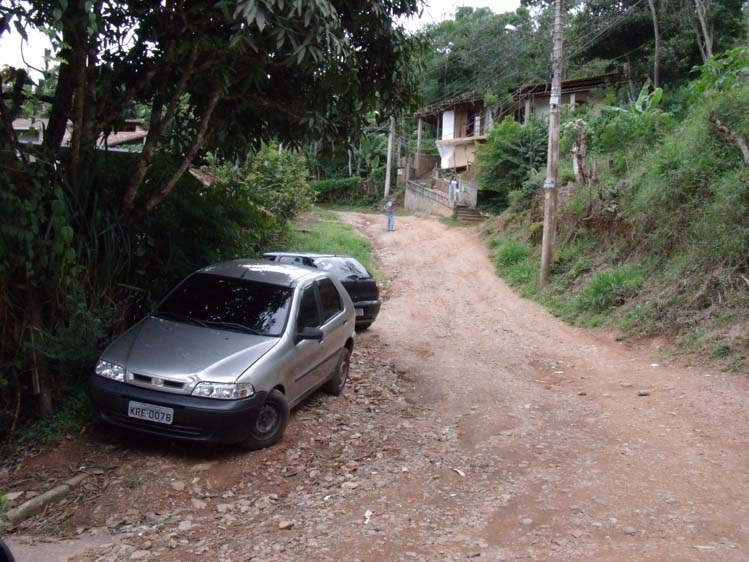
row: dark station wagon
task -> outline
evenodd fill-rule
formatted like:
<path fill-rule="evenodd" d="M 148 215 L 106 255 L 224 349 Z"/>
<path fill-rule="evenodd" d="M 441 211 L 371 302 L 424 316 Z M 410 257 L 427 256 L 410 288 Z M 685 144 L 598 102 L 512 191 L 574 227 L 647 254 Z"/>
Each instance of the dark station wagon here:
<path fill-rule="evenodd" d="M 350 296 L 354 304 L 356 315 L 356 329 L 365 331 L 375 321 L 381 306 L 379 295 L 379 288 L 374 278 L 358 260 L 351 256 L 331 254 L 296 252 L 272 252 L 263 254 L 265 258 L 280 263 L 309 266 L 325 271 L 339 280 Z"/>

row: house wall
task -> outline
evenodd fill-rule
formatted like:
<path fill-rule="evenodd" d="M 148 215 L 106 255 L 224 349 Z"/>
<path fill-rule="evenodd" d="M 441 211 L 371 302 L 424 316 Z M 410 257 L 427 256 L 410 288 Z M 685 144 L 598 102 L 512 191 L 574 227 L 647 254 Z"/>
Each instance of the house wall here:
<path fill-rule="evenodd" d="M 533 97 L 530 104 L 532 114 L 536 116 L 544 116 L 550 113 L 550 106 L 549 104 L 550 96 L 546 95 Z M 588 92 L 579 92 L 572 94 L 564 94 L 562 97 L 562 106 L 572 106 L 572 97 L 573 95 L 575 104 L 584 103 L 590 103 L 590 97 Z"/>
<path fill-rule="evenodd" d="M 475 162 L 476 156 L 476 144 L 473 142 L 468 142 L 461 144 L 443 144 L 438 142 L 437 145 L 441 156 L 440 163 L 440 168 L 445 169 L 465 167 Z"/>
<path fill-rule="evenodd" d="M 442 122 L 441 139 L 450 139 L 454 138 L 454 128 L 455 112 L 451 110 L 449 111 L 445 111 L 442 115 Z"/>

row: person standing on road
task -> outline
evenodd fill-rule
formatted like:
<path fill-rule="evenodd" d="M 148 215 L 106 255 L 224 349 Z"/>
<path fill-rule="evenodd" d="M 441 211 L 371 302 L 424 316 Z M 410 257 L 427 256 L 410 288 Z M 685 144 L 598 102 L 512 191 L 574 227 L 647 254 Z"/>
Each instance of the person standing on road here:
<path fill-rule="evenodd" d="M 387 218 L 387 231 L 394 231 L 394 227 L 395 219 L 394 215 L 395 207 L 395 197 L 391 197 L 385 205 L 384 208 Z"/>

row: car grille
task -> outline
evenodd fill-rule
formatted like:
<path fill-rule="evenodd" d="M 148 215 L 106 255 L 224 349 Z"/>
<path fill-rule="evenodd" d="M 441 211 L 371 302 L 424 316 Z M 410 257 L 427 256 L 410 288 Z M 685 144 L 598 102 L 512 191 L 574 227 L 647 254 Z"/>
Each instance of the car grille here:
<path fill-rule="evenodd" d="M 160 387 L 162 387 L 180 390 L 184 389 L 185 384 L 181 382 L 168 380 L 149 376 L 137 373 L 132 373 L 133 379 L 138 382 Z"/>

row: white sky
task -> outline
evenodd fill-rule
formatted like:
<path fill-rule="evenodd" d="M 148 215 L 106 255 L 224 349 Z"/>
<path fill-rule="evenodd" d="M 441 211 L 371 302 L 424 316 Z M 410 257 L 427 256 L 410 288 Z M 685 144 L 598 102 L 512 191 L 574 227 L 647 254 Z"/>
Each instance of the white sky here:
<path fill-rule="evenodd" d="M 425 6 L 421 18 L 411 18 L 405 22 L 405 27 L 410 31 L 415 31 L 428 24 L 438 22 L 452 17 L 458 8 L 463 6 L 476 8 L 487 7 L 496 13 L 502 13 L 510 11 L 514 11 L 520 6 L 520 0 L 463 0 L 459 1 L 451 0 L 425 0 Z"/>
<path fill-rule="evenodd" d="M 421 18 L 410 18 L 403 23 L 409 31 L 415 31 L 428 24 L 438 22 L 452 17 L 458 7 L 467 6 L 476 8 L 483 7 L 490 7 L 496 14 L 516 10 L 520 4 L 519 0 L 427 0 Z M 0 39 L 0 67 L 7 64 L 12 66 L 25 67 L 21 54 L 21 46 L 22 40 L 19 34 L 13 29 L 11 33 L 4 33 Z M 23 53 L 27 63 L 38 68 L 43 68 L 44 49 L 51 47 L 48 39 L 43 33 L 28 29 L 29 41 L 23 43 Z"/>

